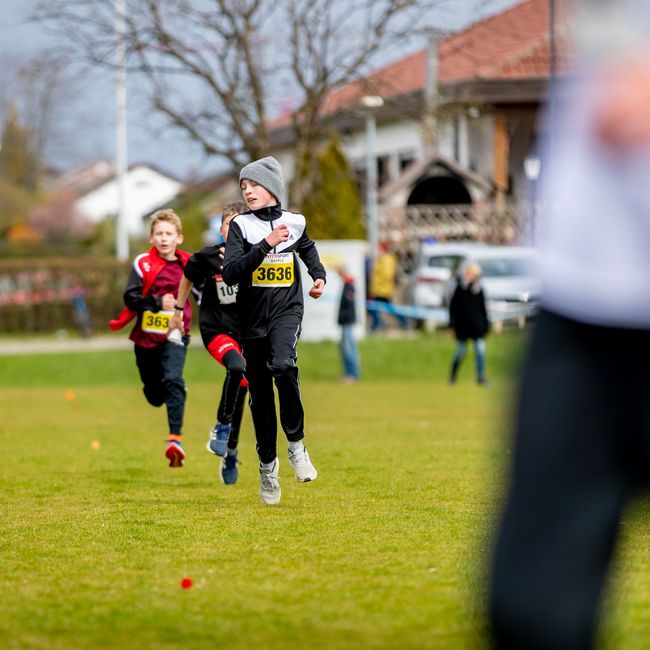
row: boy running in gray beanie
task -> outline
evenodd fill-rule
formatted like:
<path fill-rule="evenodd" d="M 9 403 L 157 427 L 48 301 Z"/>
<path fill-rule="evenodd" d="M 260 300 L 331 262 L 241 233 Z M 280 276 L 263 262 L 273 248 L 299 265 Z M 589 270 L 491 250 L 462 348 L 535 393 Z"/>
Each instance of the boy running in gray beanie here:
<path fill-rule="evenodd" d="M 284 181 L 281 167 L 275 158 L 267 157 L 247 164 L 240 172 L 240 187 L 249 211 L 238 215 L 231 223 L 225 252 L 223 279 L 229 285 L 240 284 L 237 299 L 252 414 L 260 463 L 260 497 L 268 506 L 280 502 L 281 492 L 278 480 L 277 425 L 273 384 L 277 386 L 281 424 L 289 443 L 289 459 L 299 483 L 316 480 L 317 473 L 304 446 L 304 412 L 300 395 L 296 349 L 304 311 L 301 277 L 297 255 L 303 260 L 313 281 L 309 294 L 314 298 L 320 297 L 325 285 L 326 275 L 314 243 L 307 235 L 304 215 L 283 210 L 280 203 L 284 193 Z"/>
<path fill-rule="evenodd" d="M 275 197 L 278 203 L 282 203 L 284 192 L 284 179 L 282 169 L 279 163 L 274 157 L 269 156 L 247 164 L 243 167 L 239 175 L 240 184 L 244 179 L 248 179 L 265 188 Z"/>

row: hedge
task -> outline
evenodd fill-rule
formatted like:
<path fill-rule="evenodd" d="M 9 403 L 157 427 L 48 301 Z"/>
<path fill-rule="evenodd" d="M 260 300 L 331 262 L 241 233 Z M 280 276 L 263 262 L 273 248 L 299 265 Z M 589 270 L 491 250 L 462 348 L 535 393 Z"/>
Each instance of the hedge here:
<path fill-rule="evenodd" d="M 79 328 L 85 335 L 93 331 L 107 331 L 107 322 L 118 314 L 123 306 L 122 297 L 131 263 L 122 263 L 110 258 L 88 258 L 75 259 L 59 258 L 8 259 L 0 260 L 0 331 L 7 333 L 17 333 L 52 332 L 60 329 Z M 88 322 L 84 322 L 84 305 L 87 309 Z"/>

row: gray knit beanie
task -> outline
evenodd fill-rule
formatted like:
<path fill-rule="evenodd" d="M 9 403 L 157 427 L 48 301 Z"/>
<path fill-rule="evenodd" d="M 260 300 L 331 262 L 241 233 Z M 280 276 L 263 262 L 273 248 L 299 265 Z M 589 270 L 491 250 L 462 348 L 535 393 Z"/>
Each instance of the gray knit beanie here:
<path fill-rule="evenodd" d="M 283 198 L 284 190 L 284 181 L 282 169 L 279 163 L 274 157 L 268 156 L 245 165 L 241 170 L 239 177 L 240 184 L 243 179 L 248 179 L 262 186 L 266 189 L 281 203 Z"/>

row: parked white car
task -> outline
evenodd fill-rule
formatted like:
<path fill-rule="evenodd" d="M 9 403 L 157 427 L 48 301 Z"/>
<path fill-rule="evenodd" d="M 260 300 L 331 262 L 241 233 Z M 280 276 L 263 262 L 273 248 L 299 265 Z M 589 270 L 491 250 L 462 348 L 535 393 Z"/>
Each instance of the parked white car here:
<path fill-rule="evenodd" d="M 536 271 L 536 251 L 532 248 L 517 246 L 491 246 L 483 243 L 467 242 L 440 243 L 423 241 L 411 278 L 407 295 L 414 307 L 443 310 L 447 308 L 455 287 L 457 278 L 463 266 L 471 262 L 478 263 L 482 271 L 481 283 L 483 287 L 490 319 L 494 321 L 517 320 L 521 323 L 535 312 L 542 285 Z M 440 310 L 438 322 L 442 324 L 448 322 L 448 313 Z"/>
<path fill-rule="evenodd" d="M 470 256 L 476 253 L 486 245 L 470 242 L 460 242 L 444 243 L 430 242 L 426 241 L 421 242 L 417 259 L 409 283 L 408 296 L 414 306 L 431 309 L 446 307 L 448 303 L 448 289 L 450 281 L 454 278 L 461 264 Z"/>
<path fill-rule="evenodd" d="M 541 290 L 541 283 L 537 271 L 537 255 L 535 249 L 519 246 L 486 246 L 465 256 L 458 269 L 459 273 L 463 266 L 471 262 L 479 264 L 482 272 L 481 283 L 485 294 L 488 311 L 492 322 L 515 318 L 520 320 L 528 317 L 534 313 Z M 450 296 L 454 287 L 450 287 Z"/>

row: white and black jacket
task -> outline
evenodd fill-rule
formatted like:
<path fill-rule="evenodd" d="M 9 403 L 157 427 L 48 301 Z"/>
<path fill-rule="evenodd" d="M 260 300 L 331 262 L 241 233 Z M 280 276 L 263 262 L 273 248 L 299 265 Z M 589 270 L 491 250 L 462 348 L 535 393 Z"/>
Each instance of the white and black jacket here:
<path fill-rule="evenodd" d="M 301 279 L 297 253 L 305 264 L 312 279 L 326 279 L 326 272 L 320 261 L 315 244 L 307 235 L 305 216 L 287 211 L 278 205 L 240 214 L 231 222 L 226 247 L 222 279 L 229 285 L 239 284 L 237 301 L 243 338 L 256 338 L 265 336 L 271 323 L 289 314 L 302 318 L 304 309 Z M 291 253 L 293 265 L 292 282 L 286 286 L 253 286 L 253 275 L 269 253 Z M 285 224 L 289 230 L 289 239 L 272 249 L 265 239 L 279 224 Z"/>

